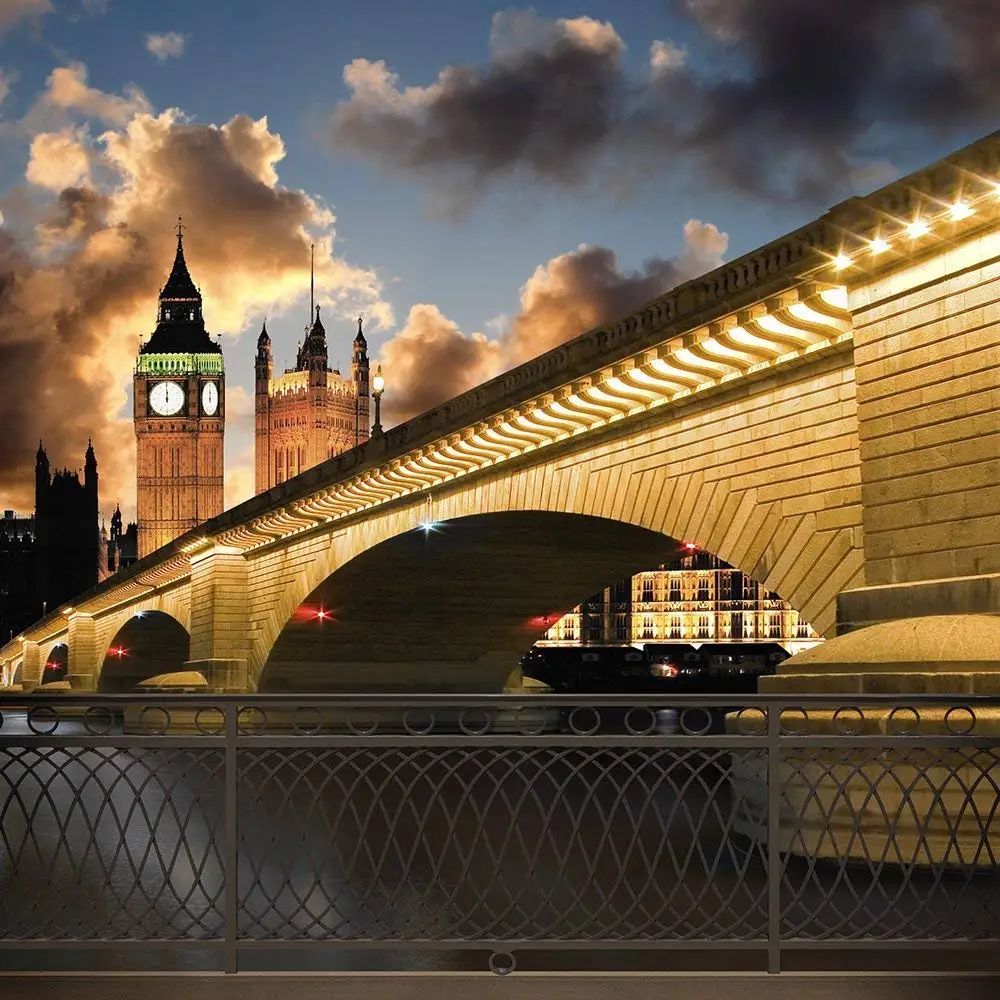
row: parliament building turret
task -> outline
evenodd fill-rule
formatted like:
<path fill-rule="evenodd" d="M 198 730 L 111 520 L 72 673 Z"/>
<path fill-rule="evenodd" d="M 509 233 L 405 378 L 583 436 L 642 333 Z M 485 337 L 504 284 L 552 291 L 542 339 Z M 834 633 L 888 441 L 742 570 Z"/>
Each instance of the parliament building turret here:
<path fill-rule="evenodd" d="M 270 339 L 265 322 L 258 338 L 255 365 L 255 493 L 260 493 L 368 440 L 370 431 L 369 392 L 369 366 L 366 343 L 360 318 L 353 348 L 350 378 L 343 376 L 337 368 L 330 368 L 326 332 L 320 316 L 320 307 L 311 305 L 305 339 L 298 347 L 295 366 L 275 377 Z"/>

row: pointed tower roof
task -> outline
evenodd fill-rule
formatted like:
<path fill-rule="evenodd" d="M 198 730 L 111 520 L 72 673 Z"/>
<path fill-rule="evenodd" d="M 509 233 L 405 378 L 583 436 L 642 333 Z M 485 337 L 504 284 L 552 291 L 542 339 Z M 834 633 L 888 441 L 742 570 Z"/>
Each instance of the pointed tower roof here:
<path fill-rule="evenodd" d="M 366 348 L 367 346 L 366 338 L 364 336 L 362 327 L 363 321 L 363 317 L 358 317 L 358 330 L 355 338 L 354 343 L 362 348 Z"/>
<path fill-rule="evenodd" d="M 205 353 L 221 354 L 221 347 L 218 342 L 212 340 L 205 328 L 202 312 L 202 298 L 189 273 L 184 255 L 182 235 L 183 228 L 179 217 L 177 229 L 177 247 L 171 272 L 160 293 L 160 303 L 157 327 L 147 342 L 140 347 L 140 354 Z"/>
<path fill-rule="evenodd" d="M 315 305 L 315 318 L 309 332 L 309 336 L 321 336 L 325 338 L 325 329 L 320 318 L 320 305 Z"/>
<path fill-rule="evenodd" d="M 258 338 L 257 344 L 259 348 L 270 344 L 270 338 L 266 328 L 266 316 L 263 322 L 261 331 Z"/>
<path fill-rule="evenodd" d="M 40 438 L 38 449 L 36 453 L 36 461 L 39 462 L 47 460 L 47 456 L 45 451 L 43 447 L 42 441 Z"/>
<path fill-rule="evenodd" d="M 183 226 L 179 215 L 177 230 L 177 245 L 172 270 L 160 293 L 159 300 L 192 300 L 201 301 L 201 296 L 189 273 L 184 254 L 182 232 Z"/>

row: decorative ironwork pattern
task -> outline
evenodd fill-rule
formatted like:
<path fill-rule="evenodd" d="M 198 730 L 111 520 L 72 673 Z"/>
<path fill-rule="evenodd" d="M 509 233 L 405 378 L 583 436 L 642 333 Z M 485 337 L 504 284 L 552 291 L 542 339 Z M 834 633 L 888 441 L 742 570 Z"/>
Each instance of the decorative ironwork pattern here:
<path fill-rule="evenodd" d="M 222 754 L 216 750 L 56 748 L 20 747 L 0 750 L 0 861 L 3 873 L 0 894 L 0 938 L 63 940 L 185 939 L 219 938 L 222 933 L 220 848 L 223 843 L 221 800 L 214 787 L 221 784 Z"/>
<path fill-rule="evenodd" d="M 904 705 L 873 695 L 860 706 L 838 697 L 746 698 L 742 709 L 727 708 L 720 698 L 675 697 L 670 708 L 654 698 L 316 696 L 306 705 L 294 696 L 21 696 L 0 698 L 0 944 L 164 942 L 191 948 L 219 945 L 232 972 L 241 950 L 291 943 L 343 949 L 365 946 L 487 949 L 498 975 L 513 971 L 518 950 L 544 948 L 733 948 L 766 950 L 772 972 L 786 948 L 996 943 L 1000 936 L 1000 896 L 996 892 L 1000 838 L 1000 699 L 964 696 L 961 704 L 923 695 Z"/>

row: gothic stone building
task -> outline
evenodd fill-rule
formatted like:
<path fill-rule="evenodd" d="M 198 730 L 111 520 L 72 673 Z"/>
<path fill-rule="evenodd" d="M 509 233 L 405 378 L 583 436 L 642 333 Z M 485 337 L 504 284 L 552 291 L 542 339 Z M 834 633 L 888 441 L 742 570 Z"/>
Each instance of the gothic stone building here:
<path fill-rule="evenodd" d="M 270 340 L 265 323 L 258 338 L 255 370 L 255 490 L 258 494 L 328 459 L 368 440 L 370 429 L 369 406 L 369 366 L 366 343 L 360 318 L 354 342 L 350 378 L 342 376 L 339 370 L 329 368 L 326 334 L 317 305 L 315 316 L 297 353 L 296 367 L 274 377 Z"/>
<path fill-rule="evenodd" d="M 201 294 L 192 281 L 185 261 L 180 224 L 173 269 L 159 296 L 158 325 L 147 342 L 141 346 L 134 374 L 134 423 L 137 440 L 137 493 L 138 555 L 139 559 L 223 511 L 223 459 L 225 415 L 224 365 L 220 344 L 210 338 L 204 324 Z"/>
<path fill-rule="evenodd" d="M 48 457 L 40 441 L 36 457 L 35 480 L 35 590 L 37 605 L 34 620 L 97 584 L 99 576 L 98 478 L 96 458 L 92 445 L 88 444 L 84 466 L 84 478 L 81 484 L 78 472 L 64 469 L 51 475 Z"/>

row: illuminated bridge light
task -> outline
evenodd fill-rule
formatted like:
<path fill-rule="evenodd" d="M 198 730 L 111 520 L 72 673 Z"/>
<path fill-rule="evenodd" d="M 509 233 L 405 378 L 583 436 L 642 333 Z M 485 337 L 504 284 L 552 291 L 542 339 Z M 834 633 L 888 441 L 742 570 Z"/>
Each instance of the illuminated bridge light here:
<path fill-rule="evenodd" d="M 885 240 L 880 238 L 876 238 L 871 241 L 869 245 L 872 255 L 877 255 L 886 251 L 890 248 L 890 244 Z"/>
<path fill-rule="evenodd" d="M 930 227 L 926 222 L 920 219 L 916 219 L 907 226 L 906 231 L 909 236 L 914 239 L 924 236 L 930 233 Z"/>
<path fill-rule="evenodd" d="M 438 529 L 440 523 L 431 521 L 420 522 L 419 527 L 427 534 Z"/>
<path fill-rule="evenodd" d="M 844 253 L 838 255 L 833 259 L 832 264 L 836 270 L 842 270 L 852 265 L 852 259 Z"/>
<path fill-rule="evenodd" d="M 967 218 L 974 214 L 972 208 L 967 204 L 963 202 L 957 202 L 950 207 L 950 212 L 951 218 L 955 221 L 959 221 Z"/>

